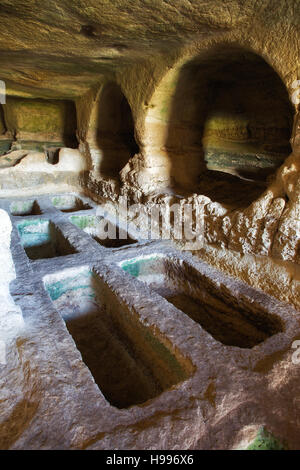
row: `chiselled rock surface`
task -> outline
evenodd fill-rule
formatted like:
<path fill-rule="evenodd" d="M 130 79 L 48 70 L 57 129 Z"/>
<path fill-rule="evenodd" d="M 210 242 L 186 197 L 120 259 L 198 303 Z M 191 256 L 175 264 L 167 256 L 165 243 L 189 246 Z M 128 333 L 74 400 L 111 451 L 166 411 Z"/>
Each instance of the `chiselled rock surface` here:
<path fill-rule="evenodd" d="M 97 206 L 81 194 L 60 194 L 53 196 L 38 196 L 35 206 L 26 199 L 1 201 L 1 205 L 10 213 L 13 227 L 11 242 L 14 265 L 9 250 L 11 223 L 7 212 L 1 211 L 2 242 L 1 257 L 7 266 L 8 275 L 1 292 L 7 292 L 0 318 L 14 323 L 5 337 L 7 363 L 0 365 L 1 422 L 0 447 L 4 449 L 144 449 L 203 449 L 242 448 L 261 445 L 299 447 L 297 420 L 292 403 L 299 391 L 299 369 L 292 361 L 292 344 L 300 335 L 298 318 L 299 312 L 267 295 L 225 275 L 187 253 L 175 250 L 169 242 L 142 240 L 132 225 L 126 228 L 134 244 L 128 244 L 124 237 L 117 248 L 106 246 L 104 236 L 92 230 L 94 220 L 116 223 L 120 230 L 125 230 L 122 221 L 111 216 L 105 207 Z M 56 230 L 45 230 L 48 219 Z"/>
<path fill-rule="evenodd" d="M 300 239 L 300 62 L 300 3 L 293 0 L 264 1 L 238 0 L 208 2 L 201 0 L 90 0 L 67 2 L 60 0 L 2 0 L 0 12 L 0 449 L 44 448 L 100 449 L 181 448 L 299 448 L 299 365 L 295 360 L 294 341 L 299 339 Z M 189 232 L 177 233 L 184 221 L 189 223 Z M 112 239 L 103 239 L 109 220 Z M 149 222 L 158 209 L 162 217 L 154 220 L 150 230 Z M 120 218 L 112 222 L 116 209 Z"/>

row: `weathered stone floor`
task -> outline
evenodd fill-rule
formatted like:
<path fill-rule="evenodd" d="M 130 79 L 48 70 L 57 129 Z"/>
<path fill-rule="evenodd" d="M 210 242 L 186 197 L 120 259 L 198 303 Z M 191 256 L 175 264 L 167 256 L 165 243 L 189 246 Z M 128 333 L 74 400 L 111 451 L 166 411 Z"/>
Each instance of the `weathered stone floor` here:
<path fill-rule="evenodd" d="M 11 249 L 16 274 L 10 285 L 10 293 L 15 309 L 22 313 L 22 322 L 9 341 L 6 365 L 0 365 L 0 405 L 1 411 L 0 448 L 21 449 L 111 449 L 236 448 L 250 443 L 262 425 L 293 448 L 299 446 L 298 419 L 290 402 L 298 396 L 300 385 L 298 368 L 291 361 L 293 339 L 300 337 L 299 312 L 269 296 L 221 273 L 187 253 L 176 251 L 169 242 L 145 240 L 133 227 L 129 227 L 129 239 L 119 240 L 111 245 L 101 242 L 101 208 L 83 195 L 71 194 L 0 200 L 0 205 L 10 216 L 12 224 Z M 128 229 L 121 223 L 116 232 L 123 235 Z"/>

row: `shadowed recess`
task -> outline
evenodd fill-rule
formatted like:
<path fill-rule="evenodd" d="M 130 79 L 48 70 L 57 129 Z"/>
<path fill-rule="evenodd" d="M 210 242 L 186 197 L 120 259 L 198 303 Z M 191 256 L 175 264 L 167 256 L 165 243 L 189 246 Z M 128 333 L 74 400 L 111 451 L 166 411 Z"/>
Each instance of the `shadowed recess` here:
<path fill-rule="evenodd" d="M 56 308 L 66 323 L 67 328 L 100 390 L 111 404 L 119 408 L 123 408 L 142 403 L 158 395 L 167 388 L 187 378 L 188 373 L 178 361 L 174 354 L 165 347 L 149 328 L 139 326 L 138 321 L 126 319 L 125 306 L 121 304 L 112 295 L 109 301 L 113 309 L 109 309 L 103 296 L 100 281 L 96 274 L 87 269 L 79 269 L 71 274 L 61 274 L 44 278 L 45 286 Z"/>
<path fill-rule="evenodd" d="M 228 346 L 236 346 L 242 348 L 251 348 L 265 340 L 269 337 L 282 331 L 282 326 L 280 318 L 267 312 L 257 303 L 251 304 L 240 300 L 228 291 L 222 291 L 198 271 L 191 266 L 176 260 L 170 260 L 160 255 L 153 254 L 147 257 L 135 258 L 124 261 L 120 264 L 123 270 L 150 286 L 157 293 L 196 322 L 218 341 Z"/>
<path fill-rule="evenodd" d="M 75 215 L 70 217 L 70 221 L 75 225 L 86 233 L 92 236 L 98 243 L 107 248 L 119 248 L 123 246 L 129 245 L 137 242 L 137 240 L 133 239 L 126 230 L 122 229 L 118 225 L 111 222 L 101 216 L 89 215 Z"/>
<path fill-rule="evenodd" d="M 60 229 L 51 221 L 37 218 L 38 219 L 27 219 L 17 224 L 18 231 L 22 245 L 28 257 L 32 260 L 57 257 L 60 256 L 64 256 L 76 253 L 76 251 L 70 243 L 63 235 Z"/>
<path fill-rule="evenodd" d="M 266 178 L 276 170 L 291 152 L 289 140 L 291 136 L 293 119 L 293 108 L 284 84 L 273 68 L 261 57 L 254 53 L 236 46 L 223 45 L 197 57 L 184 65 L 179 74 L 170 112 L 169 125 L 166 147 L 172 166 L 172 175 L 176 183 L 188 189 L 198 187 L 197 192 L 208 196 L 214 201 L 227 204 L 233 208 L 247 206 L 261 194 L 266 186 Z"/>
<path fill-rule="evenodd" d="M 4 111 L 5 115 L 5 124 L 11 135 L 15 136 L 12 148 L 12 150 L 19 148 L 31 150 L 43 151 L 48 147 L 52 152 L 61 147 L 77 148 L 78 144 L 76 135 L 77 121 L 75 105 L 73 101 L 63 100 L 29 99 L 8 96 Z"/>
<path fill-rule="evenodd" d="M 119 173 L 126 164 L 130 158 L 140 151 L 135 139 L 134 132 L 134 122 L 130 106 L 120 87 L 116 84 L 111 82 L 105 85 L 100 98 L 97 122 L 97 145 L 101 152 L 100 166 L 99 169 L 102 174 L 113 177 L 118 177 Z"/>
<path fill-rule="evenodd" d="M 35 200 L 26 200 L 22 201 L 14 201 L 14 202 L 10 204 L 10 211 L 12 215 L 17 216 L 39 215 L 41 214 L 41 210 L 37 201 Z"/>
<path fill-rule="evenodd" d="M 88 210 L 92 207 L 88 204 L 83 202 L 80 198 L 73 195 L 65 195 L 63 196 L 55 196 L 52 200 L 52 204 L 59 210 L 63 212 L 74 212 L 82 210 Z"/>

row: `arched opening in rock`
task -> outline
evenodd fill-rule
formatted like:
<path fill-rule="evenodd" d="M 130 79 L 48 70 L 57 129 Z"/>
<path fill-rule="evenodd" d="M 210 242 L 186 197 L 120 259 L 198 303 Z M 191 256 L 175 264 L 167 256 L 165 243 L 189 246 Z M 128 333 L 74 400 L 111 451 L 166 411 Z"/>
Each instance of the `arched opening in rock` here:
<path fill-rule="evenodd" d="M 263 192 L 266 186 L 267 177 L 277 169 L 291 152 L 289 140 L 292 132 L 293 108 L 289 100 L 287 89 L 274 69 L 261 57 L 253 53 L 235 46 L 226 45 L 202 55 L 185 64 L 180 72 L 171 108 L 166 146 L 172 166 L 172 176 L 177 185 L 208 196 L 213 200 L 229 206 L 238 207 L 247 206 Z"/>
<path fill-rule="evenodd" d="M 99 169 L 101 174 L 118 179 L 119 173 L 126 164 L 130 158 L 140 151 L 136 142 L 134 134 L 134 122 L 130 106 L 120 87 L 114 83 L 108 83 L 102 92 L 100 100 L 97 122 L 97 144 L 101 152 L 100 165 Z"/>
<path fill-rule="evenodd" d="M 3 108 L 1 104 L 0 105 L 0 135 L 1 135 L 5 134 L 7 130 L 6 127 L 4 115 Z"/>
<path fill-rule="evenodd" d="M 12 141 L 12 137 L 8 135 L 4 112 L 2 103 L 1 105 L 0 103 L 0 156 L 1 156 L 7 153 L 7 152 L 10 148 Z M 0 165 L 1 167 L 1 162 Z"/>
<path fill-rule="evenodd" d="M 29 99 L 14 97 L 8 97 L 4 112 L 6 125 L 7 129 L 15 138 L 12 149 L 21 148 L 32 150 L 42 151 L 47 148 L 57 148 L 64 147 L 75 148 L 79 145 L 76 136 L 77 123 L 76 108 L 73 101 L 65 100 Z"/>

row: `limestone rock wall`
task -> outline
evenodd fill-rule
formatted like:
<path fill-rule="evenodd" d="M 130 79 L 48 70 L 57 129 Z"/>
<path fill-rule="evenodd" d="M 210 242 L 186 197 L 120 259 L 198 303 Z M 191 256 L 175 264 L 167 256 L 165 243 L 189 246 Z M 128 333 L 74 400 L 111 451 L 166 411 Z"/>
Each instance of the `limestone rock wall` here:
<path fill-rule="evenodd" d="M 78 253 L 33 264 L 27 259 L 15 226 L 12 237 L 17 279 L 10 251 L 11 224 L 6 211 L 0 211 L 0 260 L 3 274 L 1 283 L 0 341 L 5 340 L 7 364 L 1 364 L 0 398 L 1 408 L 0 448 L 58 448 L 117 448 L 233 448 L 252 440 L 263 423 L 280 438 L 286 438 L 291 448 L 299 448 L 298 416 L 299 370 L 292 361 L 292 341 L 299 337 L 297 311 L 225 276 L 203 263 L 204 274 L 219 293 L 226 299 L 233 292 L 233 305 L 249 304 L 251 312 L 261 297 L 264 307 L 282 318 L 283 334 L 249 351 L 226 349 L 176 308 L 155 292 L 119 270 L 120 263 L 159 251 L 170 261 L 178 255 L 162 243 L 143 243 L 117 251 L 105 249 L 86 232 L 80 233 L 60 206 L 55 208 L 53 194 L 74 191 L 71 210 L 76 209 L 79 197 L 89 196 L 88 205 L 94 217 L 101 203 L 103 211 L 127 198 L 128 205 L 139 204 L 143 210 L 140 219 L 132 207 L 126 218 L 144 230 L 153 208 L 179 206 L 182 219 L 186 203 L 193 209 L 189 217 L 193 227 L 200 221 L 201 231 L 191 240 L 176 238 L 176 227 L 170 220 L 164 223 L 178 248 L 189 251 L 211 265 L 300 309 L 300 124 L 299 115 L 300 93 L 300 2 L 293 0 L 260 1 L 246 0 L 167 0 L 90 0 L 71 2 L 60 0 L 4 0 L 0 7 L 0 79 L 6 81 L 7 103 L 0 106 L 0 205 L 8 210 L 12 203 L 4 198 L 14 196 L 17 206 L 27 194 L 39 209 L 74 247 Z M 110 406 L 96 386 L 62 320 L 46 294 L 42 280 L 50 274 L 55 282 L 58 270 L 79 269 L 88 264 L 95 267 L 106 303 L 116 317 L 139 319 L 161 332 L 162 340 L 197 365 L 197 374 L 179 388 L 173 387 L 168 396 L 134 410 L 118 410 Z M 185 273 L 176 268 L 173 275 L 189 287 L 182 292 L 188 296 L 199 288 L 199 277 L 190 275 L 199 261 L 181 253 L 190 266 Z M 162 226 L 154 226 L 155 235 L 162 236 Z M 135 337 L 137 330 L 135 320 L 132 329 Z M 14 304 L 11 294 L 22 310 Z"/>
<path fill-rule="evenodd" d="M 85 179 L 88 168 L 86 161 L 80 152 L 77 149 L 63 148 L 55 152 L 58 161 L 51 162 L 45 153 L 28 150 L 17 150 L 3 156 L 0 160 L 0 191 L 1 197 L 11 197 L 23 195 L 30 195 L 50 193 L 60 191 L 67 191 L 78 190 L 81 181 Z"/>
<path fill-rule="evenodd" d="M 76 128 L 77 124 L 76 119 L 76 112 L 74 104 L 70 101 L 31 99 L 8 97 L 3 107 L 3 124 L 8 131 L 9 135 L 13 137 L 13 147 L 41 150 L 45 147 L 53 145 L 57 147 L 76 147 Z"/>
<path fill-rule="evenodd" d="M 31 416 L 31 408 L 28 395 L 26 393 L 26 385 L 28 380 L 29 364 L 24 363 L 22 356 L 22 335 L 24 331 L 24 322 L 21 310 L 14 302 L 10 293 L 10 284 L 16 277 L 15 269 L 10 250 L 10 246 L 12 226 L 10 219 L 7 213 L 1 209 L 0 212 L 0 255 L 1 269 L 0 292 L 0 302 L 1 306 L 0 313 L 0 368 L 2 379 L 0 383 L 1 418 L 0 437 L 0 448 L 8 448 L 11 443 L 11 436 L 14 432 L 18 435 L 26 425 Z"/>
<path fill-rule="evenodd" d="M 251 1 L 214 2 L 213 9 L 201 0 L 162 2 L 119 2 L 115 5 L 93 0 L 88 0 L 85 7 L 78 5 L 67 6 L 50 0 L 47 13 L 36 4 L 31 23 L 22 9 L 18 10 L 18 2 L 7 1 L 6 19 L 0 39 L 5 46 L 0 68 L 2 79 L 6 80 L 8 92 L 16 106 L 4 105 L 4 116 L 11 116 L 4 125 L 8 131 L 33 140 L 33 119 L 40 135 L 62 139 L 51 118 L 57 113 L 52 107 L 55 100 L 76 100 L 77 128 L 79 149 L 85 162 L 86 171 L 77 173 L 76 183 L 97 201 L 109 200 L 114 201 L 127 194 L 131 202 L 142 202 L 149 211 L 153 203 L 194 202 L 204 220 L 204 254 L 211 263 L 215 262 L 212 249 L 240 256 L 254 256 L 299 265 L 299 150 L 300 131 L 295 116 L 299 99 L 296 82 L 299 78 L 299 40 L 300 4 L 294 1 L 262 2 L 258 5 Z M 24 108 L 24 101 L 53 99 L 45 114 L 32 113 L 32 105 Z M 11 18 L 18 23 L 12 35 Z M 3 133 L 0 144 L 7 145 Z"/>

